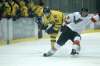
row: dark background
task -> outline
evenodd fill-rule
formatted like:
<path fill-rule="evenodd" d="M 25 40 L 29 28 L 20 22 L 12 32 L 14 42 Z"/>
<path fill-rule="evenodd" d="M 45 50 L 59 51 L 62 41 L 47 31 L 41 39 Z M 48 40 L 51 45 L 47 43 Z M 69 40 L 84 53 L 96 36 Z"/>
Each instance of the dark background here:
<path fill-rule="evenodd" d="M 87 8 L 88 8 L 90 12 L 98 12 L 96 11 L 100 10 L 100 0 L 45 0 L 43 1 L 47 4 L 46 5 L 53 9 L 62 10 L 60 11 L 66 12 L 70 12 L 79 11 L 82 7 Z"/>

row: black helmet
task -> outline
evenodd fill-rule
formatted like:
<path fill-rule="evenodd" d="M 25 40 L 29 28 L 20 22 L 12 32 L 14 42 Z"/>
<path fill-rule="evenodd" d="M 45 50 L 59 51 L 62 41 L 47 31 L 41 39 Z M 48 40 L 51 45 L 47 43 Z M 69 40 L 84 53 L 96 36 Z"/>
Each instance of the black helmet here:
<path fill-rule="evenodd" d="M 83 8 L 82 7 L 81 12 L 88 12 L 88 9 L 87 8 Z"/>
<path fill-rule="evenodd" d="M 48 7 L 44 7 L 43 12 L 44 13 L 50 13 L 50 8 Z"/>

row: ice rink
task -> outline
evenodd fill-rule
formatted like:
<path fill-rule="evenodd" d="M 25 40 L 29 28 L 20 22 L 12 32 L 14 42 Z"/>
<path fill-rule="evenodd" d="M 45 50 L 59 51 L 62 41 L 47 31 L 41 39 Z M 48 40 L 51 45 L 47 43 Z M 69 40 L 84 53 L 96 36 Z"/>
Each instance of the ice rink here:
<path fill-rule="evenodd" d="M 0 48 L 0 66 L 100 66 L 100 32 L 96 32 L 98 33 L 93 33 L 83 34 L 82 36 L 81 47 L 81 51 L 79 56 L 72 56 L 70 55 L 72 42 L 70 41 L 67 42 L 66 45 L 63 46 L 54 56 L 50 57 L 43 57 L 42 55 L 43 53 L 48 51 L 50 48 L 50 43 L 49 39 L 43 39 L 31 42 L 23 42 L 15 44 L 7 45 L 3 47 Z"/>

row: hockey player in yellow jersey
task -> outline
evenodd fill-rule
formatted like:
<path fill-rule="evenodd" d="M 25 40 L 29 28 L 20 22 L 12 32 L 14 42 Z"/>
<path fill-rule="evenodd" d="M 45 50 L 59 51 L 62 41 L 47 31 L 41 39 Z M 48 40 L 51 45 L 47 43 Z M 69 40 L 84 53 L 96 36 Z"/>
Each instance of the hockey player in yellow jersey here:
<path fill-rule="evenodd" d="M 42 20 L 43 12 L 44 2 L 41 0 L 36 0 L 38 1 L 34 1 L 34 6 L 32 8 L 33 13 L 34 12 L 36 19 L 35 17 L 36 21 L 35 22 L 37 23 L 38 27 L 38 39 L 42 38 L 43 35 L 42 34 L 41 24 Z"/>
<path fill-rule="evenodd" d="M 41 39 L 43 36 L 41 26 L 42 19 L 43 13 L 43 7 L 38 5 L 35 5 L 34 12 L 36 19 L 35 17 L 38 27 L 38 39 Z"/>
<path fill-rule="evenodd" d="M 45 31 L 50 35 L 51 43 L 51 48 L 54 49 L 56 47 L 54 45 L 56 41 L 56 38 L 58 34 L 60 28 L 63 22 L 63 19 L 64 17 L 62 12 L 54 10 L 50 10 L 47 6 L 45 9 L 44 7 L 43 13 L 44 11 L 43 22 L 43 28 L 47 30 Z"/>

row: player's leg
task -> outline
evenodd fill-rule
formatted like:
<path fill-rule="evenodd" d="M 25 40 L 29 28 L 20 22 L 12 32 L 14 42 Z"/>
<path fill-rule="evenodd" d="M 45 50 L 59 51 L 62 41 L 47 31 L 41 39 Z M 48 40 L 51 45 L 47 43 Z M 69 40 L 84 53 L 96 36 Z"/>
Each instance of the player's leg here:
<path fill-rule="evenodd" d="M 81 37 L 77 35 L 77 36 L 74 37 L 73 42 L 72 48 L 71 55 L 74 55 L 79 54 L 80 50 L 80 45 Z"/>
<path fill-rule="evenodd" d="M 55 43 L 55 48 L 49 50 L 48 52 L 43 54 L 44 57 L 49 57 L 55 54 L 58 49 L 59 47 L 60 49 L 60 46 L 56 44 Z"/>
<path fill-rule="evenodd" d="M 55 46 L 56 40 L 57 34 L 58 36 L 58 30 L 56 31 L 55 29 L 54 31 L 54 26 L 52 24 L 50 27 L 46 29 L 46 31 L 50 36 L 51 46 L 51 50 L 52 48 L 55 52 Z M 44 56 L 48 56 L 52 55 L 52 51 L 50 54 L 49 50 L 47 53 L 44 53 Z"/>
<path fill-rule="evenodd" d="M 54 48 L 50 48 L 52 49 L 50 50 L 46 53 L 44 53 L 44 57 L 48 57 L 54 55 L 59 48 L 65 44 L 65 43 L 68 39 L 68 37 L 66 37 L 66 35 L 62 33 L 57 41 L 57 42 L 58 43 L 54 44 Z"/>
<path fill-rule="evenodd" d="M 58 34 L 59 33 L 54 33 L 50 34 L 51 47 L 51 50 L 46 53 L 44 53 L 44 55 L 45 57 L 53 55 L 56 50 L 55 48 L 56 38 Z"/>
<path fill-rule="evenodd" d="M 54 49 L 55 48 L 56 38 L 58 34 L 59 33 L 52 33 L 54 34 L 50 34 L 50 38 L 51 44 L 51 49 Z"/>
<path fill-rule="evenodd" d="M 46 30 L 46 31 L 50 36 L 51 48 L 52 50 L 54 47 L 54 43 L 55 45 L 57 34 L 58 36 L 58 31 L 56 31 L 52 28 L 54 27 L 52 25 L 51 27 Z"/>

